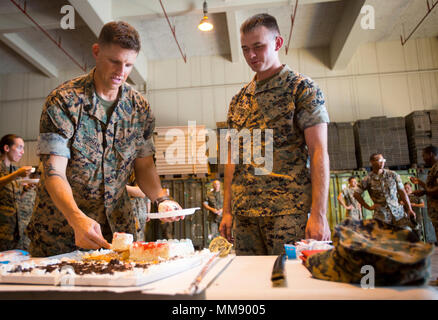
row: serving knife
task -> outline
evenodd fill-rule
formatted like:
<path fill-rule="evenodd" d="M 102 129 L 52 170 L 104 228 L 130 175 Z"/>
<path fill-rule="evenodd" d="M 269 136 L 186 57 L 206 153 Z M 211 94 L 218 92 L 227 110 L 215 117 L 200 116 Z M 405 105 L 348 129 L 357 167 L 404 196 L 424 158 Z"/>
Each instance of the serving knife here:
<path fill-rule="evenodd" d="M 286 254 L 282 254 L 277 257 L 274 264 L 272 271 L 271 278 L 272 286 L 275 287 L 285 287 L 286 285 L 286 277 L 285 268 Z"/>

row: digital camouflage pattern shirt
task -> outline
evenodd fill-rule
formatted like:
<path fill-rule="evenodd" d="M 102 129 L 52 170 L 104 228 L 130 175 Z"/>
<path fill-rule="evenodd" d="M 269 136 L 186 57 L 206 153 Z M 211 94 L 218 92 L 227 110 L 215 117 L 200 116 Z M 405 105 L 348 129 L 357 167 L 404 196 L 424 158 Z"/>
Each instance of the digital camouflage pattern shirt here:
<path fill-rule="evenodd" d="M 0 252 L 17 248 L 19 240 L 18 217 L 17 215 L 18 211 L 18 203 L 21 196 L 22 188 L 15 180 L 0 188 Z M 6 166 L 3 161 L 0 161 L 0 177 L 6 176 L 19 169 L 14 165 Z"/>
<path fill-rule="evenodd" d="M 366 189 L 375 205 L 379 203 L 380 207 L 374 211 L 373 219 L 378 219 L 388 223 L 392 223 L 401 219 L 406 216 L 403 206 L 399 203 L 398 196 L 398 190 L 404 190 L 404 186 L 400 177 L 397 173 L 384 168 L 382 174 L 377 174 L 372 171 L 358 184 L 357 191 L 361 195 Z"/>
<path fill-rule="evenodd" d="M 342 194 L 342 195 L 345 201 L 345 204 L 348 206 L 352 205 L 354 209 L 348 210 L 346 210 L 346 216 L 351 218 L 354 219 L 359 219 L 359 220 L 363 219 L 363 214 L 362 216 L 361 208 L 359 203 L 354 197 L 354 193 L 356 190 L 356 188 L 353 188 L 349 186 L 343 189 Z"/>
<path fill-rule="evenodd" d="M 435 229 L 436 234 L 438 235 L 438 197 L 429 195 L 427 195 L 427 204 L 428 214 L 432 222 Z M 430 169 L 427 176 L 426 182 L 426 186 L 429 188 L 433 188 L 437 186 L 438 186 L 438 163 L 437 161 Z"/>
<path fill-rule="evenodd" d="M 309 165 L 309 156 L 303 130 L 321 123 L 328 123 L 329 119 L 322 91 L 310 78 L 293 71 L 286 64 L 281 71 L 270 79 L 257 83 L 255 78 L 241 89 L 239 93 L 234 96 L 230 104 L 227 120 L 228 128 L 240 133 L 249 132 L 251 137 L 250 141 L 241 140 L 239 144 L 241 158 L 235 167 L 232 189 L 232 208 L 233 214 L 245 216 L 275 216 L 291 214 L 306 214 L 310 212 L 311 200 L 311 183 Z M 251 147 L 252 158 L 242 154 Z M 268 133 L 267 129 L 272 129 L 272 139 L 266 139 Z M 235 138 L 230 138 L 231 145 L 235 144 Z M 264 150 L 264 163 L 262 156 Z M 272 153 L 266 152 L 271 149 Z"/>
<path fill-rule="evenodd" d="M 95 93 L 93 81 L 94 68 L 89 74 L 74 79 L 63 84 L 50 93 L 43 108 L 40 123 L 40 133 L 38 141 L 38 154 L 42 156 L 51 154 L 69 158 L 66 175 L 73 192 L 73 196 L 79 208 L 88 216 L 101 224 L 103 236 L 110 242 L 113 232 L 124 232 L 135 234 L 135 224 L 126 187 L 136 158 L 151 156 L 155 151 L 152 139 L 155 121 L 149 105 L 142 95 L 125 83 L 120 87 L 118 102 L 109 120 Z M 42 176 L 35 207 L 28 229 L 28 234 L 31 241 L 30 251 L 32 255 L 44 256 L 58 254 L 75 250 L 73 231 L 62 214 L 55 206 L 45 188 L 45 177 Z"/>

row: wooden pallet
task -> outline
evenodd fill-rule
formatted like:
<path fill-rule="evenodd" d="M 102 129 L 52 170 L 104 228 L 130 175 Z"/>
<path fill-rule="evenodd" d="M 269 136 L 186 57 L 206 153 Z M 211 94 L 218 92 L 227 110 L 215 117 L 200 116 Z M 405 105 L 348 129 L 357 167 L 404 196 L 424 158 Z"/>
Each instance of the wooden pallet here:
<path fill-rule="evenodd" d="M 157 172 L 161 176 L 189 175 L 208 174 L 209 168 L 207 158 L 201 158 L 206 155 L 206 141 L 205 126 L 195 126 L 191 127 L 183 126 L 175 127 L 157 127 L 155 131 L 156 163 Z"/>

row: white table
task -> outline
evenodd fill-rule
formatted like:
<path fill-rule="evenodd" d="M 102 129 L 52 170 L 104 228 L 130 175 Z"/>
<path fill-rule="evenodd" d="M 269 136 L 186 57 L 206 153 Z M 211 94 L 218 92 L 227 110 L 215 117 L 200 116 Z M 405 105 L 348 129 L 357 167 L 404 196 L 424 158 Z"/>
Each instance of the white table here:
<path fill-rule="evenodd" d="M 408 299 L 438 299 L 438 289 L 428 286 L 377 287 L 373 289 L 363 289 L 358 285 L 319 280 L 312 277 L 309 271 L 302 265 L 301 260 L 286 260 L 287 285 L 283 288 L 273 287 L 270 280 L 272 269 L 276 256 L 237 256 L 228 267 L 206 290 L 205 298 L 221 300 L 226 299 L 260 299 L 264 300 L 273 299 L 277 300 L 310 299 L 339 299 L 346 300 L 357 299 L 364 300 L 369 299 L 376 300 L 395 299 L 399 300 Z"/>
<path fill-rule="evenodd" d="M 434 300 L 438 299 L 438 289 L 428 286 L 416 286 L 390 287 L 370 289 L 362 289 L 359 285 L 355 285 L 314 279 L 308 271 L 302 264 L 300 260 L 290 260 L 286 261 L 287 286 L 281 288 L 273 287 L 270 280 L 272 269 L 276 256 L 237 256 L 233 260 L 225 261 L 221 267 L 219 262 L 215 274 L 214 270 L 207 278 L 207 288 L 200 294 L 192 296 L 179 293 L 175 295 L 169 294 L 169 287 L 184 287 L 197 275 L 198 269 L 191 270 L 140 288 L 119 288 L 115 290 L 109 290 L 105 288 L 87 287 L 63 288 L 51 286 L 14 285 L 0 284 L 0 299 L 130 299 L 194 299 L 229 300 L 273 300 L 316 299 L 365 300 L 370 299 L 374 300 L 405 299 L 413 300 L 420 299 Z"/>

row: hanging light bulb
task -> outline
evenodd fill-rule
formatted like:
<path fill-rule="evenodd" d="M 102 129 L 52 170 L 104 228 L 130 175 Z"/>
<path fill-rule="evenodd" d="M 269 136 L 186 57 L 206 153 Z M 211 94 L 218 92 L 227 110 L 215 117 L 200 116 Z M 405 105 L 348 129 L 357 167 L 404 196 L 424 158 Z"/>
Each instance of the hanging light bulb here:
<path fill-rule="evenodd" d="M 203 11 L 204 15 L 199 25 L 198 24 L 198 29 L 200 29 L 202 31 L 209 31 L 213 29 L 213 25 L 209 20 L 207 14 L 207 4 L 206 0 L 204 0 L 203 7 Z"/>

